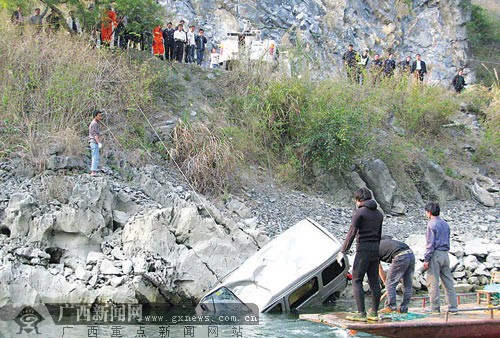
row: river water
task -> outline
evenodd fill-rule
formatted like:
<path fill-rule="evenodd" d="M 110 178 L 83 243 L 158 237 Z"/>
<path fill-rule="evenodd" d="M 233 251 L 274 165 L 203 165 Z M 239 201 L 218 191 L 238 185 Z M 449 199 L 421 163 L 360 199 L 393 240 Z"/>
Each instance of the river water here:
<path fill-rule="evenodd" d="M 184 323 L 153 325 L 142 315 L 143 320 L 138 325 L 136 321 L 130 321 L 130 325 L 123 325 L 107 323 L 98 325 L 93 320 L 86 322 L 71 320 L 65 321 L 66 317 L 51 316 L 45 307 L 36 307 L 35 311 L 41 320 L 35 321 L 31 307 L 26 307 L 21 313 L 14 317 L 18 310 L 7 321 L 4 314 L 0 318 L 0 338 L 31 338 L 35 337 L 44 338 L 183 338 L 209 338 L 213 337 L 222 338 L 259 338 L 263 337 L 276 338 L 341 337 L 351 337 L 347 331 L 322 324 L 299 320 L 299 313 L 277 314 L 259 314 L 258 324 L 250 325 L 241 325 L 228 323 L 224 325 L 198 325 L 198 323 Z M 323 307 L 308 309 L 307 313 L 321 313 L 339 311 L 352 311 L 355 307 L 353 299 L 345 299 L 336 301 L 334 306 Z M 196 314 L 193 308 L 178 308 L 156 313 L 169 318 L 181 316 L 192 316 Z M 374 337 L 370 335 L 357 333 L 355 337 Z M 26 309 L 30 310 L 22 316 Z"/>
<path fill-rule="evenodd" d="M 345 330 L 321 324 L 300 320 L 297 313 L 289 313 L 287 314 L 260 314 L 258 325 L 190 325 L 179 324 L 173 325 L 116 325 L 112 326 L 72 325 L 67 325 L 63 333 L 61 325 L 56 326 L 54 337 L 87 338 L 129 338 L 160 338 L 165 337 L 183 338 L 187 337 L 194 338 L 208 338 L 212 337 L 229 338 L 235 337 L 246 338 L 259 338 L 263 337 L 276 338 L 341 337 L 353 337 Z M 353 310 L 355 306 L 352 300 L 339 301 L 333 306 L 308 309 L 307 313 L 314 313 Z M 181 315 L 189 315 L 194 313 L 194 309 L 184 309 L 173 309 L 172 312 Z M 367 334 L 357 333 L 354 337 L 375 337 Z"/>

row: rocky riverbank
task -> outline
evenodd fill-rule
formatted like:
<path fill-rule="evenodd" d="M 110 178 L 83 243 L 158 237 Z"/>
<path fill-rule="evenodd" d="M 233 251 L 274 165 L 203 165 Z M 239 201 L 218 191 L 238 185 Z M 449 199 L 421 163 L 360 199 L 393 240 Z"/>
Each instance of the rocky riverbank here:
<path fill-rule="evenodd" d="M 351 198 L 346 197 L 342 207 L 329 195 L 322 193 L 311 194 L 279 188 L 262 180 L 262 169 L 254 169 L 257 180 L 251 188 L 243 188 L 242 193 L 213 203 L 194 192 L 171 171 L 153 165 L 130 170 L 128 180 L 108 169 L 98 177 L 74 172 L 86 168 L 82 159 L 58 158 L 54 155 L 48 161 L 51 169 L 39 176 L 26 176 L 26 167 L 14 162 L 1 164 L 0 215 L 1 219 L 0 252 L 0 306 L 10 303 L 33 304 L 39 302 L 75 302 L 91 303 L 112 300 L 116 302 L 166 302 L 173 305 L 193 303 L 222 276 L 238 265 L 270 239 L 303 218 L 313 218 L 342 240 L 347 232 L 353 209 Z M 467 202 L 448 202 L 443 206 L 444 216 L 450 223 L 453 235 L 452 262 L 454 276 L 462 288 L 470 290 L 486 283 L 492 270 L 500 270 L 500 228 L 497 208 L 485 206 L 471 200 Z M 418 258 L 422 258 L 426 223 L 420 206 L 404 205 L 397 216 L 390 215 L 394 205 L 386 203 L 385 233 L 407 241 L 415 251 Z M 420 262 L 415 275 L 415 289 L 421 289 L 426 285 Z M 498 191 L 492 183 L 490 197 L 498 200 Z M 376 190 L 376 195 L 387 198 L 387 194 Z M 377 162 L 370 169 L 385 167 Z M 364 182 L 358 175 L 356 179 L 361 186 Z"/>

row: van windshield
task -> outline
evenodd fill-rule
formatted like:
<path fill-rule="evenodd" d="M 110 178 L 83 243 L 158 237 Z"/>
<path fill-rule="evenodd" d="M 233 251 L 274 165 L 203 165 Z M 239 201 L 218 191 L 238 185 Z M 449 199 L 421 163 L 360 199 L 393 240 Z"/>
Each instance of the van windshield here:
<path fill-rule="evenodd" d="M 204 312 L 215 313 L 232 313 L 230 314 L 247 313 L 252 312 L 248 305 L 244 303 L 232 292 L 228 288 L 224 287 L 221 287 L 216 290 L 203 298 L 199 305 Z"/>

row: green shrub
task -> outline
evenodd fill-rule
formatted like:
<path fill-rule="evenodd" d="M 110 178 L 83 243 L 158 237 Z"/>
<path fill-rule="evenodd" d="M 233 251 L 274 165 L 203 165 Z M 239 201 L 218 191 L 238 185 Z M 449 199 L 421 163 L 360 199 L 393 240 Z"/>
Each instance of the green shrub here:
<path fill-rule="evenodd" d="M 473 63 L 477 78 L 479 82 L 487 86 L 491 86 L 496 81 L 495 69 L 500 51 L 500 27 L 498 24 L 498 19 L 491 14 L 485 9 L 477 5 L 472 5 L 471 19 L 467 26 L 467 33 L 475 59 Z"/>
<path fill-rule="evenodd" d="M 170 153 L 172 157 L 180 167 L 186 177 L 196 190 L 203 193 L 219 194 L 226 191 L 233 176 L 232 174 L 237 166 L 241 158 L 241 154 L 237 152 L 220 129 L 215 128 L 211 129 L 202 123 L 192 123 L 181 122 L 175 127 L 173 135 L 173 147 Z"/>

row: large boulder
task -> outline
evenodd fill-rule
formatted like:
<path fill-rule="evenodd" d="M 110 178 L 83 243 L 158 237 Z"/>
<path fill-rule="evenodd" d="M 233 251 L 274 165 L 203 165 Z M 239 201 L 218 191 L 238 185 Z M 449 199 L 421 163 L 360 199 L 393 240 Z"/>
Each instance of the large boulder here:
<path fill-rule="evenodd" d="M 452 200 L 461 199 L 467 196 L 467 191 L 463 183 L 446 175 L 446 173 L 440 165 L 431 161 L 416 161 L 411 168 L 411 176 L 416 187 L 421 196 L 425 200 Z"/>
<path fill-rule="evenodd" d="M 382 160 L 377 159 L 362 166 L 360 174 L 362 179 L 366 182 L 368 188 L 372 190 L 375 198 L 382 208 L 386 212 L 398 215 L 405 213 L 405 207 L 401 200 L 396 181 L 393 178 L 386 164 Z"/>
<path fill-rule="evenodd" d="M 34 212 L 38 207 L 38 204 L 34 196 L 28 193 L 13 193 L 10 198 L 8 205 L 5 211 L 5 217 L 4 226 L 10 230 L 10 236 L 14 238 L 19 237 L 23 237 L 28 235 L 34 223 L 32 216 Z"/>
<path fill-rule="evenodd" d="M 494 207 L 495 205 L 495 200 L 490 192 L 486 189 L 482 187 L 476 182 L 471 186 L 471 188 L 472 196 L 480 203 L 488 207 Z"/>
<path fill-rule="evenodd" d="M 486 239 L 477 238 L 465 242 L 465 254 L 468 255 L 472 255 L 480 257 L 485 257 L 488 253 L 487 245 L 490 242 Z"/>

